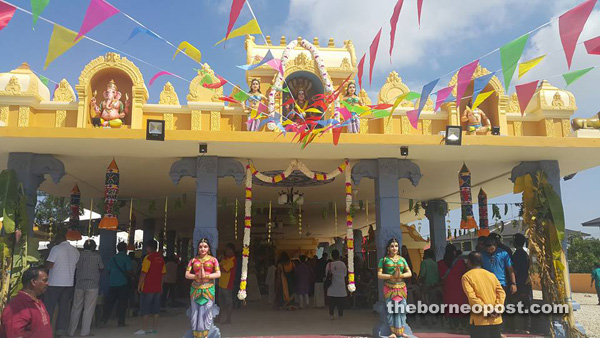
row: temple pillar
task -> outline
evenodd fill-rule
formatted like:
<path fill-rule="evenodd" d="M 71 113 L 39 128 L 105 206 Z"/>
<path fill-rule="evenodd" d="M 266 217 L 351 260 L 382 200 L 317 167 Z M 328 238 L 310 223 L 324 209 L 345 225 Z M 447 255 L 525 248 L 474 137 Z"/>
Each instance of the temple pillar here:
<path fill-rule="evenodd" d="M 33 224 L 35 217 L 35 207 L 37 203 L 37 191 L 39 187 L 45 180 L 45 174 L 49 174 L 55 184 L 58 184 L 62 177 L 66 174 L 64 166 L 62 162 L 51 155 L 45 154 L 23 153 L 10 153 L 8 158 L 7 169 L 11 170 L 15 170 L 18 180 L 22 183 L 26 197 L 27 204 L 28 228 L 31 234 L 33 230 Z"/>
<path fill-rule="evenodd" d="M 167 230 L 166 247 L 167 245 L 166 250 L 167 257 L 172 256 L 173 256 L 175 252 L 175 248 L 176 232 L 175 230 L 169 230 L 168 232 Z"/>
<path fill-rule="evenodd" d="M 216 249 L 218 245 L 217 215 L 218 185 L 218 181 L 219 177 L 233 176 L 238 185 L 242 183 L 245 176 L 245 170 L 243 165 L 239 161 L 228 158 L 220 158 L 216 156 L 199 156 L 201 157 L 185 158 L 177 161 L 171 166 L 170 175 L 172 182 L 176 184 L 185 176 L 189 176 L 196 179 L 196 196 L 195 225 L 193 235 L 193 248 L 197 247 L 198 241 L 202 238 L 207 238 L 210 243 L 212 254 L 216 256 Z"/>
<path fill-rule="evenodd" d="M 117 237 L 117 231 L 103 229 L 99 229 L 99 242 L 100 240 L 98 251 L 102 259 L 103 263 L 106 268 L 101 272 L 99 284 L 99 292 L 107 296 L 109 288 L 109 275 L 108 268 L 110 260 L 116 253 Z"/>
<path fill-rule="evenodd" d="M 147 249 L 147 242 L 153 239 L 154 239 L 155 229 L 155 219 L 153 218 L 147 218 L 149 219 L 144 219 L 143 224 L 143 240 L 142 253 L 142 257 L 146 255 Z"/>
<path fill-rule="evenodd" d="M 429 221 L 430 237 L 430 248 L 434 249 L 436 257 L 436 261 L 442 258 L 444 254 L 447 242 L 445 226 L 445 218 L 448 211 L 448 206 L 446 201 L 442 200 L 432 200 L 427 202 L 425 209 L 425 214 Z"/>
<path fill-rule="evenodd" d="M 362 160 L 357 164 L 353 166 L 352 173 L 352 178 L 355 185 L 358 185 L 360 181 L 363 177 L 371 178 L 375 180 L 376 224 L 376 243 L 378 259 L 386 255 L 386 250 L 387 244 L 390 239 L 395 237 L 401 245 L 402 241 L 402 233 L 400 225 L 399 191 L 398 180 L 402 178 L 408 178 L 415 187 L 422 176 L 418 165 L 409 160 L 401 160 L 394 158 L 381 158 L 374 160 Z M 383 293 L 383 280 L 378 280 L 379 300 L 374 306 L 375 310 L 379 313 L 380 321 L 373 329 L 373 337 L 385 336 L 389 336 L 391 332 L 386 320 L 387 310 Z M 405 330 L 407 334 L 411 333 L 410 327 L 406 326 Z"/>

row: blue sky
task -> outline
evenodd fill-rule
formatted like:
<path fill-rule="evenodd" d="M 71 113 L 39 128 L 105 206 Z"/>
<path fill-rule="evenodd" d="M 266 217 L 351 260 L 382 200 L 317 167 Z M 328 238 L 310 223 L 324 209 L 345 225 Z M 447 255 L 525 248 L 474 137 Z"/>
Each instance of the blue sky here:
<path fill-rule="evenodd" d="M 524 60 L 551 52 L 544 62 L 522 79 L 521 83 L 556 75 L 566 71 L 566 61 L 561 50 L 556 17 L 582 1 L 570 0 L 498 0 L 424 1 L 421 28 L 417 26 L 416 1 L 406 0 L 400 16 L 392 64 L 389 55 L 389 19 L 396 0 L 365 1 L 361 0 L 250 0 L 263 32 L 276 42 L 285 34 L 289 41 L 299 35 L 311 40 L 314 36 L 324 43 L 333 37 L 339 47 L 345 39 L 352 39 L 359 57 L 365 52 L 377 31 L 383 26 L 380 48 L 373 76 L 373 85 L 365 88 L 373 100 L 390 71 L 396 70 L 412 90 L 420 91 L 422 85 L 454 70 L 551 20 L 552 24 L 533 33 L 525 50 Z M 238 84 L 244 84 L 244 72 L 234 66 L 246 63 L 243 37 L 227 42 L 226 48 L 212 46 L 225 35 L 231 0 L 180 0 L 176 2 L 153 0 L 111 0 L 112 4 L 176 45 L 185 40 L 202 50 L 203 58 L 217 73 Z M 30 15 L 17 11 L 12 21 L 0 33 L 0 71 L 9 71 L 25 61 L 36 71 L 55 81 L 66 78 L 73 87 L 77 84 L 80 72 L 88 62 L 109 50 L 85 39 L 52 63 L 46 71 L 42 70 L 52 26 L 40 19 L 35 29 L 31 29 L 32 19 Z M 190 80 L 195 76 L 196 63 L 181 54 L 173 60 L 174 49 L 164 42 L 142 34 L 125 43 L 131 32 L 137 25 L 121 14 L 117 14 L 90 32 L 88 36 Z M 600 216 L 596 203 L 600 184 L 600 169 L 596 168 L 578 174 L 573 180 L 561 183 L 567 227 L 582 230 L 580 223 Z M 600 80 L 600 69 L 596 69 L 568 88 L 576 96 L 578 109 L 574 117 L 588 117 L 600 110 L 597 101 L 597 84 Z M 77 32 L 89 1 L 53 0 L 41 15 Z M 163 85 L 167 80 L 173 84 L 183 103 L 188 92 L 189 82 L 166 75 L 149 88 L 151 103 L 156 103 Z M 600 7 L 596 6 L 582 34 L 580 41 L 600 35 Z M 575 54 L 572 70 L 600 64 L 600 57 L 587 55 L 581 44 Z M 499 52 L 480 60 L 482 65 L 492 71 L 500 68 Z M 159 70 L 143 63 L 134 61 L 143 73 L 146 83 Z M 508 195 L 489 202 L 519 202 L 520 196 Z M 251 18 L 248 8 L 244 7 L 237 26 Z M 566 86 L 561 78 L 555 77 L 549 81 L 560 89 Z M 29 1 L 7 0 L 29 10 Z M 457 225 L 460 213 L 452 211 L 449 218 Z M 451 79 L 449 75 L 440 80 L 439 89 Z M 599 229 L 583 229 L 599 237 Z M 427 234 L 427 224 L 423 222 L 423 233 Z"/>

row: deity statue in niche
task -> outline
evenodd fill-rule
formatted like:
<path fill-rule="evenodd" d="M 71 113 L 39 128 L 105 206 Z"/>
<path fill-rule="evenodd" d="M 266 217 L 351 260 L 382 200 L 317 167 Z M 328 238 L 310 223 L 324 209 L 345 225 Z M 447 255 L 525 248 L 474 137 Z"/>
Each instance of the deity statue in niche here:
<path fill-rule="evenodd" d="M 483 111 L 478 108 L 472 109 L 472 100 L 469 100 L 461 117 L 461 122 L 467 122 L 467 130 L 468 134 L 485 134 L 490 131 L 491 127 L 491 123 L 489 119 Z"/>
<path fill-rule="evenodd" d="M 249 97 L 246 101 L 242 102 L 243 110 L 248 114 L 247 127 L 247 131 L 258 131 L 260 124 L 260 119 L 257 118 L 260 114 L 260 104 L 262 103 L 264 107 L 265 96 L 261 93 L 260 88 L 260 81 L 255 78 L 251 80 L 250 86 Z"/>
<path fill-rule="evenodd" d="M 364 104 L 356 93 L 356 84 L 351 80 L 348 84 L 344 97 L 344 101 L 345 101 L 352 106 L 357 106 L 355 105 L 363 106 Z M 350 123 L 347 127 L 349 133 L 360 133 L 360 126 L 359 117 L 355 112 L 351 112 L 352 116 L 350 119 Z"/>
<path fill-rule="evenodd" d="M 94 97 L 92 97 L 90 104 L 92 109 L 95 114 L 91 118 L 100 118 L 100 123 L 102 127 L 109 128 L 120 128 L 123 123 L 122 119 L 124 119 L 129 110 L 129 98 L 126 93 L 126 101 L 124 105 L 121 101 L 121 96 L 122 96 L 113 80 L 111 80 L 108 84 L 103 94 L 104 100 L 102 100 L 99 106 L 96 103 L 96 93 L 94 90 Z"/>

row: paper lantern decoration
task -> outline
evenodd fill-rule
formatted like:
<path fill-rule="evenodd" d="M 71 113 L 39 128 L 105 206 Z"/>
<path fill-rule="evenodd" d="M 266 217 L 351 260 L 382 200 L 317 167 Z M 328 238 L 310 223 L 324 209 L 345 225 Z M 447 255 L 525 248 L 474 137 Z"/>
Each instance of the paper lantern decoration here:
<path fill-rule="evenodd" d="M 114 158 L 107 169 L 105 181 L 105 213 L 98 227 L 100 229 L 111 230 L 116 231 L 118 226 L 118 219 L 116 215 L 114 215 L 114 206 L 117 201 L 119 186 L 119 170 Z"/>
<path fill-rule="evenodd" d="M 460 188 L 461 208 L 461 218 L 460 229 L 468 229 L 477 228 L 477 224 L 475 220 L 474 220 L 472 203 L 471 184 L 471 173 L 464 163 L 459 173 L 459 184 Z"/>
<path fill-rule="evenodd" d="M 81 194 L 77 184 L 76 183 L 71 192 L 70 199 L 70 210 L 71 212 L 69 220 L 69 228 L 66 235 L 67 240 L 81 240 L 82 238 L 81 232 L 79 230 L 79 218 L 80 208 Z"/>
<path fill-rule="evenodd" d="M 479 224 L 480 228 L 478 231 L 478 236 L 488 236 L 490 232 L 489 231 L 488 211 L 487 204 L 487 195 L 481 187 L 478 195 L 479 213 Z"/>

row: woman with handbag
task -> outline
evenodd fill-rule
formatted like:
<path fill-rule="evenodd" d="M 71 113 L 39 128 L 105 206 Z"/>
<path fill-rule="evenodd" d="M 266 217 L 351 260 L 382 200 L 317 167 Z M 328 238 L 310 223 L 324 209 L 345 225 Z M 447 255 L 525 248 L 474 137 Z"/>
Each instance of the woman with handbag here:
<path fill-rule="evenodd" d="M 345 278 L 347 275 L 347 269 L 345 264 L 339 260 L 340 255 L 338 250 L 333 250 L 332 255 L 333 261 L 327 264 L 326 269 L 326 278 L 324 286 L 325 289 L 329 298 L 329 311 L 330 319 L 334 320 L 334 310 L 337 306 L 338 313 L 338 317 L 342 319 L 347 295 Z"/>

